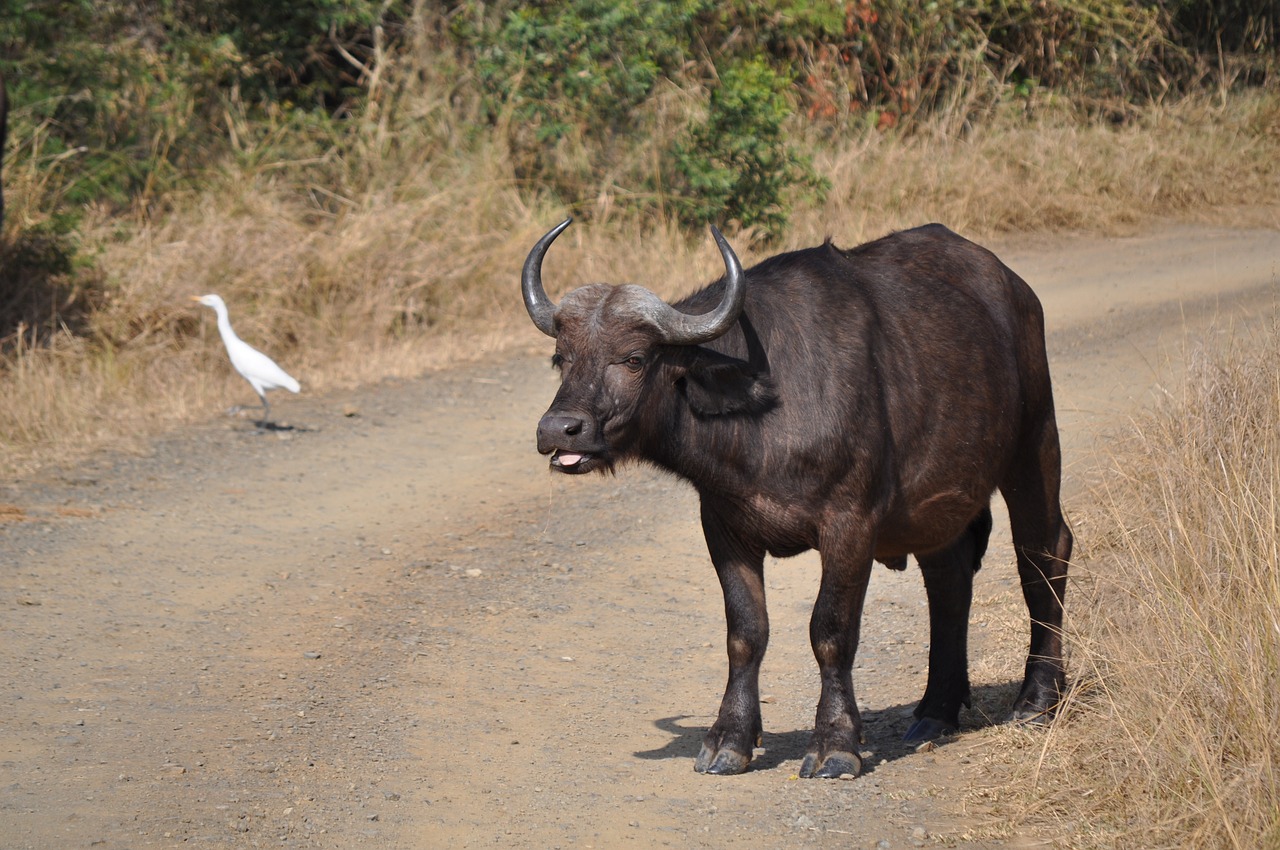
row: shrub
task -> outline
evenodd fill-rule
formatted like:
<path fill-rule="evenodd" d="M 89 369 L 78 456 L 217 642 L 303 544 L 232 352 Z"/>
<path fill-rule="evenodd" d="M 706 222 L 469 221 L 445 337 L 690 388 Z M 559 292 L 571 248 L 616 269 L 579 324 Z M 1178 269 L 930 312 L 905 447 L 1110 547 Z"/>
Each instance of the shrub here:
<path fill-rule="evenodd" d="M 477 41 L 476 71 L 490 119 L 497 122 L 503 115 L 518 177 L 546 181 L 568 194 L 587 192 L 617 158 L 617 147 L 636 142 L 635 113 L 663 75 L 674 74 L 685 61 L 695 18 L 708 5 L 702 0 L 572 0 L 562 3 L 538 3 L 519 6 L 508 13 L 499 27 L 468 34 Z M 565 149 L 586 147 L 585 163 L 571 165 Z"/>
<path fill-rule="evenodd" d="M 770 238 L 779 236 L 787 221 L 787 195 L 799 191 L 821 196 L 828 184 L 816 175 L 809 160 L 795 152 L 787 143 L 783 126 L 792 112 L 785 94 L 790 82 L 759 59 L 730 64 L 711 93 L 707 118 L 691 128 L 685 138 L 674 145 L 672 154 L 680 192 L 677 204 L 685 220 L 696 225 L 736 219 L 743 227 L 760 227 Z"/>
<path fill-rule="evenodd" d="M 3 64 L 10 90 L 12 144 L 22 146 L 22 156 L 58 176 L 54 192 L 39 208 L 69 210 L 92 204 L 146 211 L 163 204 L 170 189 L 189 187 L 226 157 L 240 153 L 284 125 L 307 126 L 319 130 L 308 135 L 284 134 L 296 159 L 298 150 L 327 150 L 335 135 L 325 126 L 294 120 L 295 115 L 317 112 L 325 124 L 361 101 L 362 75 L 371 70 L 374 32 L 394 28 L 406 3 L 365 0 L 307 0 L 284 4 L 221 0 L 153 5 L 87 0 L 32 0 L 0 18 L 0 55 L 15 58 Z"/>

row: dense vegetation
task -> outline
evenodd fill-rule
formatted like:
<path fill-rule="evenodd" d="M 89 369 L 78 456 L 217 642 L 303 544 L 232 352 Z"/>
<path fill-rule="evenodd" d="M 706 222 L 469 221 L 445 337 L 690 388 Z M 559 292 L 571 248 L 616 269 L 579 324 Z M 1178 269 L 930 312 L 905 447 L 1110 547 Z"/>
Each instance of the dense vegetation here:
<path fill-rule="evenodd" d="M 0 20 L 0 68 L 10 81 L 15 105 L 13 167 L 39 170 L 39 195 L 29 207 L 49 212 L 53 230 L 65 233 L 86 204 L 102 204 L 138 216 L 153 216 L 227 160 L 289 163 L 293 178 L 346 187 L 371 173 L 348 156 L 387 156 L 407 126 L 422 121 L 414 91 L 426 85 L 448 89 L 451 115 L 438 118 L 431 144 L 471 144 L 478 135 L 499 135 L 510 148 L 513 175 L 585 211 L 602 191 L 633 212 L 672 210 L 685 222 L 732 219 L 777 234 L 797 199 L 824 186 L 808 157 L 787 140 L 783 127 L 796 114 L 834 135 L 866 126 L 891 127 L 963 103 L 963 122 L 979 121 L 996 100 L 1054 93 L 1123 121 L 1128 106 L 1204 85 L 1210 72 L 1257 85 L 1273 78 L 1280 8 L 1267 0 L 1037 0 L 843 1 L 577 0 L 481 3 L 434 0 L 313 0 L 278 4 L 226 0 L 132 3 L 91 0 L 25 0 Z M 368 122 L 377 122 L 382 149 L 366 150 Z"/>
<path fill-rule="evenodd" d="M 378 349 L 464 318 L 494 315 L 494 282 L 516 262 L 531 212 L 573 212 L 631 244 L 672 242 L 714 221 L 746 247 L 782 243 L 796 233 L 798 216 L 840 218 L 845 238 L 857 238 L 868 215 L 887 227 L 929 216 L 973 231 L 1057 227 L 1129 219 L 1149 211 L 1265 199 L 1274 183 L 1277 101 L 1234 97 L 1274 89 L 1280 13 L 1272 0 L 770 0 L 561 0 L 554 2 L 443 0 L 200 0 L 18 0 L 0 18 L 0 62 L 12 103 L 4 172 L 9 212 L 0 246 L 0 368 L 11 381 L 82 381 L 84 398 L 67 408 L 0 412 L 0 441 L 11 446 L 38 444 L 73 421 L 100 422 L 119 392 L 173 398 L 153 361 L 208 342 L 197 317 L 173 305 L 200 286 L 235 294 L 277 351 L 306 351 L 313 375 L 352 367 L 320 360 L 323 345 Z M 1180 104 L 1213 100 L 1215 112 L 1180 113 Z"/>

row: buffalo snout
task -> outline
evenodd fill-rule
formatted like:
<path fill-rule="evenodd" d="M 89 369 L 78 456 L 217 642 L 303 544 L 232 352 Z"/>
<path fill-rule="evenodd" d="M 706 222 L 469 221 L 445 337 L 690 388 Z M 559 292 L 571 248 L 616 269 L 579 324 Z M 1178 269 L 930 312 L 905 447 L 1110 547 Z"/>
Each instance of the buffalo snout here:
<path fill-rule="evenodd" d="M 550 463 L 553 469 L 564 472 L 577 473 L 586 472 L 602 465 L 604 449 L 598 438 L 598 430 L 592 420 L 577 414 L 552 410 L 543 416 L 538 425 L 537 436 L 538 452 L 551 455 Z"/>
<path fill-rule="evenodd" d="M 564 444 L 565 439 L 577 439 L 582 435 L 587 426 L 585 420 L 577 416 L 566 414 L 548 413 L 540 420 L 538 428 L 539 450 L 544 453 Z"/>

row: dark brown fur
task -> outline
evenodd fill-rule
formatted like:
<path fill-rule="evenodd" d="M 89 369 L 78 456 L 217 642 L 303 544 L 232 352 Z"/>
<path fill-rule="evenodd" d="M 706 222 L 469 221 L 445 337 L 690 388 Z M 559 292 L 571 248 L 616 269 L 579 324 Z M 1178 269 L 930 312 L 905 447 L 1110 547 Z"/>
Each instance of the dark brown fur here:
<path fill-rule="evenodd" d="M 723 589 L 728 623 L 729 679 L 717 720 L 706 735 L 696 769 L 719 774 L 745 771 L 762 730 L 757 681 L 769 634 L 763 579 L 764 554 L 787 556 L 815 548 L 822 554 L 822 581 L 809 626 L 823 686 L 803 775 L 829 777 L 859 771 L 860 722 L 851 679 L 862 605 L 874 558 L 900 568 L 914 554 L 924 575 L 931 616 L 929 678 L 909 739 L 930 738 L 955 729 L 969 693 L 965 644 L 972 584 L 990 528 L 989 498 L 998 488 L 1009 508 L 1019 571 L 1031 621 L 1030 649 L 1015 718 L 1047 717 L 1060 699 L 1064 681 L 1060 628 L 1071 536 L 1059 508 L 1060 458 L 1040 304 L 1028 286 L 991 253 L 936 224 L 892 235 L 848 251 L 825 245 L 774 257 L 746 271 L 746 304 L 731 330 L 704 345 L 665 345 L 634 303 L 638 288 L 592 285 L 567 294 L 554 313 L 561 388 L 538 428 L 538 446 L 562 472 L 605 470 L 630 459 L 651 463 L 689 480 L 700 494 L 703 531 Z M 673 306 L 685 313 L 708 313 L 722 300 L 723 279 Z"/>

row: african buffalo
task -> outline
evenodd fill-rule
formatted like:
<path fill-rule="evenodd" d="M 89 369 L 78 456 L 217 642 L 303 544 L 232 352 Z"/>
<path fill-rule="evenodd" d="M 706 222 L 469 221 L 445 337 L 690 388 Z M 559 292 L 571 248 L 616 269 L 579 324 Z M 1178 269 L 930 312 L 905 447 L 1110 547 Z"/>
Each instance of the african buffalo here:
<path fill-rule="evenodd" d="M 561 386 L 537 430 L 537 447 L 561 473 L 609 470 L 628 459 L 648 462 L 690 481 L 700 495 L 702 530 L 725 597 L 729 676 L 717 719 L 706 734 L 694 769 L 715 775 L 744 772 L 763 734 L 757 681 L 769 634 L 762 565 L 766 551 L 781 558 L 816 548 L 821 554 L 822 579 L 810 622 L 810 638 L 822 678 L 815 727 L 800 773 L 807 778 L 859 773 L 861 725 L 851 678 L 863 604 L 874 559 L 899 568 L 913 554 L 923 573 L 931 622 L 928 680 L 906 739 L 919 742 L 953 731 L 970 696 L 966 643 L 973 581 L 991 529 L 990 496 L 999 488 L 1009 511 L 1021 585 L 1030 615 L 1030 646 L 1014 719 L 1048 719 L 1064 688 L 1061 632 L 1065 584 L 1073 540 L 1059 505 L 1060 455 L 1040 304 L 1027 284 L 989 252 L 937 224 L 900 232 L 848 251 L 826 244 L 773 257 L 745 271 L 721 233 L 711 228 L 727 270 L 725 276 L 672 306 L 642 286 L 594 284 L 572 290 L 555 305 L 541 284 L 542 257 L 570 221 L 565 221 L 536 242 L 523 267 L 522 286 L 526 307 L 537 328 L 555 339 Z"/>

